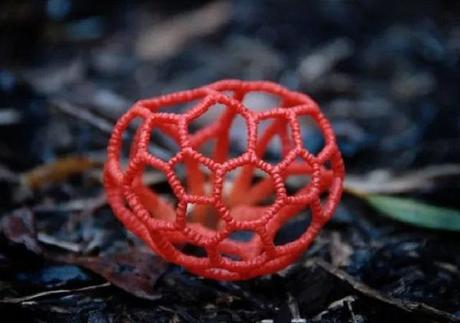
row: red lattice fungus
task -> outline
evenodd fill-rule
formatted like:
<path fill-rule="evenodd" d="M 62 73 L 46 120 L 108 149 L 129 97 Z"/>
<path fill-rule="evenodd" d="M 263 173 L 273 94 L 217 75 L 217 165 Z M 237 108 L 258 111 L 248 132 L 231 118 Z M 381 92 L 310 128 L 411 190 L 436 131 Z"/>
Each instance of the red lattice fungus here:
<path fill-rule="evenodd" d="M 306 95 L 288 90 L 274 83 L 260 81 L 248 82 L 233 80 L 225 80 L 195 89 L 138 101 L 115 125 L 108 147 L 108 159 L 105 166 L 104 181 L 109 203 L 119 220 L 158 254 L 168 261 L 182 266 L 191 272 L 209 278 L 223 280 L 240 280 L 275 272 L 289 265 L 305 251 L 324 224 L 330 219 L 341 197 L 344 174 L 344 165 L 335 141 L 333 130 L 315 102 Z M 316 126 L 323 136 L 324 146 L 316 155 L 305 148 L 302 133 L 307 127 Z M 255 93 L 275 98 L 273 106 L 264 109 L 245 106 L 247 95 Z M 151 178 L 160 174 L 166 179 L 169 187 L 153 187 Z M 131 131 L 133 135 L 128 148 L 121 146 Z M 276 161 L 269 160 L 270 154 L 278 157 Z M 122 167 L 122 161 L 128 159 L 127 167 Z M 130 151 L 123 159 L 124 150 Z"/>

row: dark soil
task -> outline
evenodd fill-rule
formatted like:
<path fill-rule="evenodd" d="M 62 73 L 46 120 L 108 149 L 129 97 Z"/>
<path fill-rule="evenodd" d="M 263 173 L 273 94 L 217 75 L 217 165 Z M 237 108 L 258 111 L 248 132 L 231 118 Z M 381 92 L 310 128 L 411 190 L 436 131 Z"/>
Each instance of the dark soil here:
<path fill-rule="evenodd" d="M 211 281 L 194 276 L 156 257 L 115 219 L 104 198 L 100 175 L 108 138 L 114 121 L 137 99 L 206 84 L 224 78 L 274 80 L 292 89 L 308 93 L 318 101 L 335 128 L 348 173 L 361 177 L 375 169 L 398 178 L 423 167 L 460 163 L 460 1 L 300 1 L 117 1 L 79 1 L 69 0 L 23 1 L 8 0 L 0 2 L 0 313 L 2 322 L 381 322 L 460 322 L 460 233 L 419 228 L 385 218 L 358 198 L 346 193 L 338 211 L 302 259 L 286 270 L 274 275 L 236 283 Z M 397 194 L 439 206 L 460 209 L 459 173 Z M 314 131 L 304 139 L 314 150 L 322 141 Z"/>

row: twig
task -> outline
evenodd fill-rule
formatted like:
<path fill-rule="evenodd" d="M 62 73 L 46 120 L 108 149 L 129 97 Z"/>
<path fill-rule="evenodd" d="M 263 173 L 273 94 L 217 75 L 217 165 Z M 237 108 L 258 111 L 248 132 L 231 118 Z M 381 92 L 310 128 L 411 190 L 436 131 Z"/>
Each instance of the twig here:
<path fill-rule="evenodd" d="M 8 298 L 0 300 L 0 303 L 7 304 L 17 304 L 26 302 L 34 300 L 38 298 L 45 297 L 52 295 L 66 294 L 71 293 L 76 293 L 89 291 L 107 287 L 111 286 L 111 282 L 107 282 L 98 285 L 94 285 L 76 289 L 65 289 L 48 291 L 42 292 L 35 294 L 30 295 L 16 298 Z"/>
<path fill-rule="evenodd" d="M 42 243 L 53 246 L 61 248 L 61 249 L 77 253 L 81 252 L 83 248 L 79 244 L 70 242 L 68 241 L 60 240 L 54 237 L 44 233 L 38 233 L 37 236 L 37 240 Z"/>
<path fill-rule="evenodd" d="M 300 313 L 297 301 L 294 298 L 291 294 L 288 294 L 288 306 L 292 316 L 291 323 L 306 323 L 306 320 L 300 317 Z"/>
<path fill-rule="evenodd" d="M 346 301 L 347 306 L 349 311 L 351 315 L 352 321 L 352 323 L 357 323 L 356 315 L 355 314 L 352 307 L 352 301 L 348 301 L 350 300 Z"/>
<path fill-rule="evenodd" d="M 102 132 L 108 134 L 112 134 L 113 126 L 111 123 L 88 110 L 65 101 L 55 99 L 52 101 L 53 105 L 61 111 L 71 116 L 78 118 L 83 121 L 96 128 Z M 164 148 L 158 145 L 154 145 L 150 144 L 148 149 L 153 152 L 157 156 L 164 159 L 170 159 L 174 154 L 173 149 L 169 148 Z M 129 127 L 129 130 L 133 131 L 132 127 Z"/>
<path fill-rule="evenodd" d="M 330 264 L 319 258 L 315 258 L 308 261 L 305 265 L 308 267 L 317 266 L 338 279 L 350 285 L 352 289 L 365 296 L 379 301 L 386 304 L 397 308 L 408 313 L 422 315 L 427 315 L 443 322 L 460 322 L 460 318 L 457 317 L 445 311 L 439 310 L 424 303 L 420 302 L 411 301 L 390 297 L 374 289 L 359 281 L 344 271 L 334 267 Z"/>
<path fill-rule="evenodd" d="M 436 178 L 456 176 L 460 175 L 460 164 L 445 164 L 443 165 L 438 165 L 430 166 L 417 170 L 411 172 L 401 176 L 396 176 L 392 174 L 387 170 L 377 170 L 363 176 L 353 175 L 348 175 L 344 185 L 346 191 L 359 195 L 359 193 L 382 193 L 391 194 L 408 192 L 431 186 Z"/>
<path fill-rule="evenodd" d="M 55 99 L 51 102 L 56 108 L 65 113 L 69 115 L 80 119 L 84 121 L 98 129 L 102 132 L 107 134 L 111 134 L 112 130 L 112 126 L 109 122 L 102 118 L 94 114 L 88 110 L 81 107 L 78 107 L 65 101 Z"/>
<path fill-rule="evenodd" d="M 324 316 L 332 310 L 338 309 L 339 308 L 343 308 L 345 304 L 350 304 L 356 301 L 356 296 L 349 295 L 342 298 L 334 301 L 328 305 L 327 309 L 321 312 L 315 316 L 312 320 L 313 322 L 320 321 L 322 320 Z M 352 314 L 352 318 L 353 320 L 353 316 Z"/>
<path fill-rule="evenodd" d="M 77 199 L 62 203 L 53 205 L 44 204 L 35 206 L 31 209 L 35 212 L 43 213 L 54 212 L 79 212 L 93 209 L 102 206 L 106 203 L 105 194 L 102 198 L 102 195 L 96 197 Z"/>

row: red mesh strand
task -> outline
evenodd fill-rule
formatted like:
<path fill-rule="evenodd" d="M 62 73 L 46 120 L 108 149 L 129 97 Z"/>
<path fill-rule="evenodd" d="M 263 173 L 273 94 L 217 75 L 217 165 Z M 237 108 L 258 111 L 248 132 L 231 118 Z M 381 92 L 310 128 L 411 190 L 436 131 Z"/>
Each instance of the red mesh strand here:
<path fill-rule="evenodd" d="M 177 264 L 198 275 L 218 280 L 240 280 L 275 272 L 289 265 L 306 250 L 322 227 L 331 217 L 341 197 L 344 174 L 344 165 L 331 126 L 314 101 L 306 95 L 292 91 L 273 83 L 261 81 L 247 82 L 235 80 L 225 80 L 199 88 L 139 101 L 117 121 L 108 146 L 108 157 L 104 172 L 104 181 L 109 203 L 119 220 L 159 255 L 171 262 Z M 150 188 L 143 180 L 147 167 L 164 174 L 177 200 L 176 206 Z M 304 147 L 302 136 L 307 126 L 298 121 L 305 116 L 320 130 L 324 138 L 324 147 L 315 156 Z M 278 97 L 279 106 L 259 111 L 253 110 L 242 103 L 246 95 L 252 92 L 261 92 Z M 238 118 L 244 121 L 247 131 L 246 150 L 236 157 L 230 149 L 230 134 L 234 121 Z M 306 219 L 309 212 L 311 221 L 299 237 L 283 244 L 276 242 L 277 235 L 283 226 L 297 219 Z M 170 159 L 152 155 L 150 147 L 158 146 L 159 140 L 153 129 L 180 147 L 177 153 Z M 280 154 L 282 158 L 277 164 L 262 160 L 267 154 L 267 146 L 277 137 L 281 143 Z M 122 143 L 128 129 L 135 130 L 126 167 L 121 166 Z M 223 108 L 224 112 L 197 130 L 192 132 L 195 119 Z M 287 189 L 286 180 L 290 178 L 299 179 L 306 176 L 307 180 L 299 190 L 293 193 Z M 191 245 L 202 252 L 198 255 L 187 253 Z M 177 114 L 177 105 L 194 104 Z M 185 178 L 177 171 L 181 167 L 185 168 Z M 206 150 L 210 143 L 215 143 L 212 151 Z M 141 122 L 136 128 L 135 119 Z M 260 125 L 269 123 L 265 128 Z"/>

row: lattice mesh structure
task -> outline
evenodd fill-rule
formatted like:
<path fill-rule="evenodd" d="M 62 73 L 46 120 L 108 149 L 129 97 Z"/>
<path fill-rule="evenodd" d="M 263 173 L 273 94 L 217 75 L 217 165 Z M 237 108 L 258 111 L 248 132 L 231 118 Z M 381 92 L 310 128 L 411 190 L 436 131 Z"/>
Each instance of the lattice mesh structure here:
<path fill-rule="evenodd" d="M 109 202 L 118 219 L 160 256 L 196 274 L 218 280 L 240 280 L 275 272 L 289 265 L 306 250 L 324 224 L 330 219 L 341 197 L 344 173 L 344 165 L 335 141 L 333 130 L 315 102 L 306 95 L 288 90 L 274 83 L 259 81 L 247 82 L 235 80 L 225 80 L 195 89 L 138 101 L 115 125 L 108 147 L 108 157 L 104 172 L 104 182 Z M 156 193 L 144 178 L 149 168 L 165 175 L 176 204 Z M 253 92 L 266 93 L 279 99 L 277 106 L 260 111 L 244 106 L 244 98 Z M 303 142 L 304 132 L 308 124 L 319 128 L 324 140 L 324 146 L 316 155 L 307 150 Z M 245 142 L 238 143 L 245 148 L 238 156 L 230 151 L 230 132 L 237 118 L 247 131 Z M 154 147 L 165 138 L 178 148 L 173 157 L 156 156 Z M 135 133 L 130 145 L 127 167 L 122 166 L 122 144 L 128 130 L 135 128 Z M 275 138 L 281 143 L 278 147 L 281 158 L 278 162 L 263 159 L 269 155 L 268 148 Z M 286 224 L 299 229 L 301 222 L 305 225 L 298 236 L 290 239 L 280 239 Z M 296 191 L 292 191 L 289 180 L 296 184 L 301 177 L 306 179 Z M 184 111 L 178 111 L 177 106 L 191 103 Z M 219 109 L 223 111 L 219 116 L 211 114 Z M 303 118 L 308 119 L 306 124 L 301 123 Z"/>

